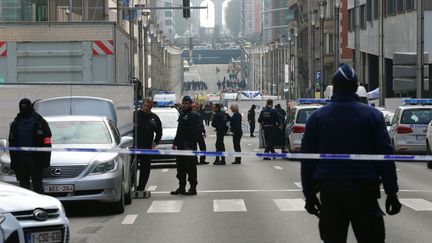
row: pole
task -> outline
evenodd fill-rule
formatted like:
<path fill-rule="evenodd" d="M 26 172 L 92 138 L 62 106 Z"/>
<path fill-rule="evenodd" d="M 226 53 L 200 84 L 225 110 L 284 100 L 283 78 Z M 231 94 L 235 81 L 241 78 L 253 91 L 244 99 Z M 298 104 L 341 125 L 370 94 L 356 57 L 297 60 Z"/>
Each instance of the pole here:
<path fill-rule="evenodd" d="M 416 90 L 417 98 L 422 98 L 424 93 L 424 4 L 423 0 L 417 0 L 417 76 L 416 74 L 417 78 Z"/>
<path fill-rule="evenodd" d="M 307 18 L 311 21 L 308 21 L 308 46 L 309 60 L 308 65 L 309 63 L 308 71 L 309 69 L 308 76 L 309 81 L 308 84 L 308 91 L 309 93 L 312 91 L 312 87 L 314 74 L 313 65 L 313 61 L 312 59 L 314 55 L 312 52 L 312 47 L 313 43 L 312 32 L 313 32 L 312 27 L 312 15 L 313 15 L 312 11 L 311 4 L 308 4 L 308 13 L 309 17 Z"/>
<path fill-rule="evenodd" d="M 143 21 L 140 19 L 138 22 L 138 62 L 139 68 L 138 66 L 139 80 L 142 82 L 144 82 L 143 77 L 144 73 L 143 66 Z M 140 88 L 142 89 L 142 85 Z"/>
<path fill-rule="evenodd" d="M 135 55 L 134 48 L 134 24 L 133 19 L 131 19 L 132 14 L 132 10 L 129 10 L 129 27 L 130 45 L 130 65 L 131 67 L 130 72 L 130 77 L 134 77 L 135 75 L 135 62 L 134 53 Z"/>
<path fill-rule="evenodd" d="M 387 90 L 385 70 L 385 65 L 384 44 L 384 0 L 379 0 L 379 7 L 378 5 L 379 11 L 379 21 L 378 25 L 379 31 L 379 106 L 384 107 L 385 107 L 385 101 Z"/>
<path fill-rule="evenodd" d="M 362 73 L 361 62 L 360 42 L 360 0 L 355 0 L 355 49 L 355 59 L 354 64 L 355 62 L 354 68 L 357 72 L 358 78 L 361 83 L 364 82 Z"/>
<path fill-rule="evenodd" d="M 335 70 L 339 67 L 340 63 L 340 23 L 340 7 L 339 7 L 335 5 L 335 44 L 334 48 L 335 58 Z"/>
<path fill-rule="evenodd" d="M 148 34 L 147 36 L 148 27 L 145 27 L 144 30 L 144 80 L 142 81 L 144 86 L 144 96 L 147 97 L 149 96 L 148 91 L 149 87 L 148 82 L 149 77 L 148 60 Z"/>
<path fill-rule="evenodd" d="M 324 92 L 325 86 L 324 88 L 325 83 L 324 67 L 324 58 L 325 54 L 324 45 L 324 18 L 320 18 L 320 98 L 324 98 Z"/>
<path fill-rule="evenodd" d="M 72 20 L 72 9 L 73 5 L 72 0 L 69 0 L 68 7 L 69 12 L 68 17 L 68 22 L 71 22 Z"/>
<path fill-rule="evenodd" d="M 294 47 L 295 45 L 294 54 L 294 62 L 295 80 L 295 86 L 296 90 L 295 95 L 295 99 L 300 98 L 300 87 L 299 76 L 298 59 L 298 33 L 297 31 L 294 35 Z"/>
<path fill-rule="evenodd" d="M 122 26 L 122 10 L 120 10 L 120 8 L 122 5 L 122 0 L 117 0 L 117 24 L 121 26 Z"/>
<path fill-rule="evenodd" d="M 88 0 L 82 0 L 82 22 L 89 21 L 88 10 L 88 4 L 89 6 Z"/>

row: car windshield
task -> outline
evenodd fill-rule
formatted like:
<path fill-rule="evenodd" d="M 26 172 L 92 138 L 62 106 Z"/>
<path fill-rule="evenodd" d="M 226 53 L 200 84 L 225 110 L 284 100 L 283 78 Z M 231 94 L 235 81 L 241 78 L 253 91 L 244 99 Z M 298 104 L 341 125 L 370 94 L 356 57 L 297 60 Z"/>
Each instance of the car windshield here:
<path fill-rule="evenodd" d="M 411 109 L 403 111 L 401 120 L 401 124 L 428 124 L 432 119 L 432 109 Z"/>
<path fill-rule="evenodd" d="M 309 109 L 300 109 L 297 115 L 296 123 L 301 124 L 306 124 L 307 120 L 310 116 L 317 108 L 311 108 Z"/>
<path fill-rule="evenodd" d="M 48 122 L 52 133 L 52 143 L 55 144 L 109 144 L 112 142 L 109 131 L 107 127 L 104 122 L 100 121 L 58 121 L 54 122 Z"/>
<path fill-rule="evenodd" d="M 160 119 L 162 124 L 162 128 L 177 128 L 179 114 L 176 112 L 156 112 Z"/>

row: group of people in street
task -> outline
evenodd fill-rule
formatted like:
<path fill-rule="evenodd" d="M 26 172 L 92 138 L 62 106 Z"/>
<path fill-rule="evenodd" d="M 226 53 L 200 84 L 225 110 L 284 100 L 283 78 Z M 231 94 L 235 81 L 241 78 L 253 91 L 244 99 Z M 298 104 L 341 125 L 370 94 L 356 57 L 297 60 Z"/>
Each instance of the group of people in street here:
<path fill-rule="evenodd" d="M 183 86 L 182 89 L 183 91 L 198 90 L 207 90 L 208 88 L 207 83 L 201 80 L 197 81 L 193 80 L 191 81 L 187 81 L 183 82 Z"/>
<path fill-rule="evenodd" d="M 233 79 L 226 79 L 224 76 L 224 78 L 222 81 L 220 80 L 216 83 L 219 91 L 232 91 L 245 90 L 247 86 L 245 80 Z"/>

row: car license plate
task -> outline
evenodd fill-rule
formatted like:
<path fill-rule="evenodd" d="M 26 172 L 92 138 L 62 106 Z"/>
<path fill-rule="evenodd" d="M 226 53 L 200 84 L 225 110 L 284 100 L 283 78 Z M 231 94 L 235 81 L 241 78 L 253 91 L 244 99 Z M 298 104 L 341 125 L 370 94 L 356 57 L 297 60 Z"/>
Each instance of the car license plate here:
<path fill-rule="evenodd" d="M 69 192 L 73 192 L 74 190 L 74 185 L 47 185 L 45 186 L 44 187 L 44 192 L 47 193 L 54 193 Z"/>
<path fill-rule="evenodd" d="M 55 243 L 62 242 L 62 231 L 60 230 L 56 230 L 54 231 L 34 232 L 29 233 L 27 242 L 32 243 Z"/>

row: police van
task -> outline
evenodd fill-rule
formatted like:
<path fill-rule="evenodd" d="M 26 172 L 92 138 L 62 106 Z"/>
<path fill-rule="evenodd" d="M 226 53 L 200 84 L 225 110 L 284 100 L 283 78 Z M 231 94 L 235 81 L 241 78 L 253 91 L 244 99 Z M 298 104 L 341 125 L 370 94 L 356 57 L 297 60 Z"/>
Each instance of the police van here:
<path fill-rule="evenodd" d="M 423 154 L 427 152 L 427 145 L 426 137 L 428 125 L 432 119 L 432 99 L 403 99 L 404 104 L 396 109 L 391 125 L 389 134 L 396 153 Z"/>
<path fill-rule="evenodd" d="M 305 126 L 308 119 L 313 112 L 329 102 L 329 99 L 299 99 L 296 105 L 290 108 L 287 119 L 285 130 L 285 152 L 299 152 L 301 148 L 301 143 L 305 129 Z"/>

